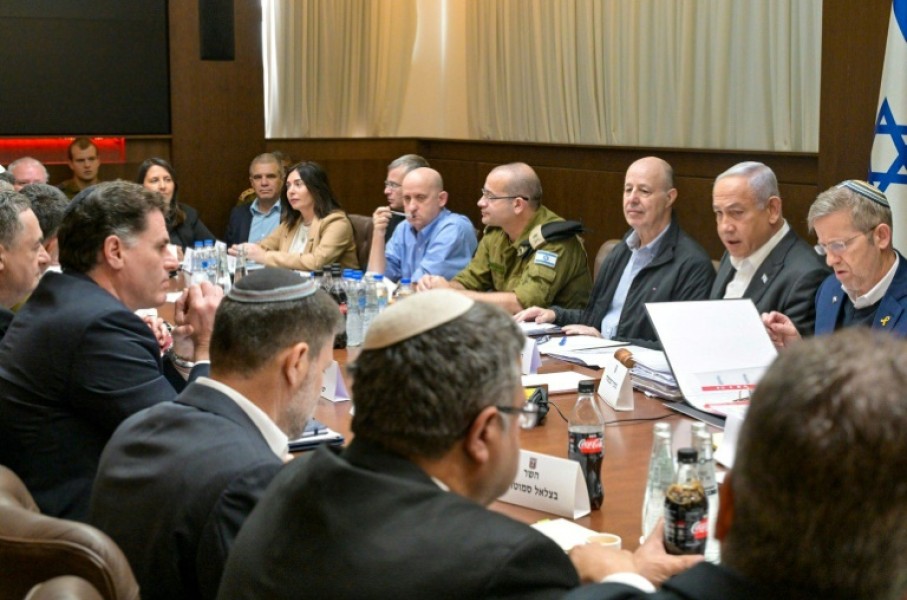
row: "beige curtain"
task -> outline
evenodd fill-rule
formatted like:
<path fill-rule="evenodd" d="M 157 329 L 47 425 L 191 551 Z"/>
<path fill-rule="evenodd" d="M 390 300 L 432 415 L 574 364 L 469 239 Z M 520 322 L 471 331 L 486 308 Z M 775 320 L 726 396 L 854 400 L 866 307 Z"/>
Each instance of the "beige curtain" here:
<path fill-rule="evenodd" d="M 822 2 L 813 0 L 483 0 L 467 3 L 467 60 L 470 127 L 475 138 L 563 143 L 801 151 L 817 152 Z"/>
<path fill-rule="evenodd" d="M 416 33 L 415 0 L 263 0 L 263 54 L 265 69 L 266 137 L 377 137 L 394 136 L 399 126 L 403 98 L 411 64 L 410 57 Z"/>
<path fill-rule="evenodd" d="M 307 137 L 410 136 L 605 145 L 739 149 L 817 152 L 822 0 L 265 0 L 266 127 L 268 137 Z"/>

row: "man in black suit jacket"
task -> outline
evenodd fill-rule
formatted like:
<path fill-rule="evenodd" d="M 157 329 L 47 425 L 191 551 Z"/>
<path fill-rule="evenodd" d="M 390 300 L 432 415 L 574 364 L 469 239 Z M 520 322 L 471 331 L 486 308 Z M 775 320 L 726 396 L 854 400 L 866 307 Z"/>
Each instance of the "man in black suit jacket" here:
<path fill-rule="evenodd" d="M 277 157 L 270 153 L 265 153 L 254 157 L 249 169 L 249 178 L 255 195 L 251 202 L 245 202 L 232 208 L 224 240 L 228 246 L 249 242 L 258 243 L 272 232 L 278 225 L 283 214 L 286 210 L 286 203 L 281 201 L 281 196 L 285 175 L 283 167 Z"/>
<path fill-rule="evenodd" d="M 815 251 L 792 230 L 782 216 L 782 203 L 775 174 L 770 168 L 760 162 L 742 162 L 732 167 L 717 177 L 713 189 L 713 208 L 716 215 L 718 234 L 727 250 L 722 259 L 709 298 L 750 298 L 761 314 L 776 311 L 789 315 L 801 335 L 812 335 L 815 318 L 815 298 L 818 287 L 829 274 L 829 270 Z"/>
<path fill-rule="evenodd" d="M 50 259 L 42 243 L 43 237 L 39 222 L 27 197 L 19 193 L 11 191 L 0 191 L 0 339 L 4 336 L 13 316 L 11 308 L 26 298 L 35 287 Z"/>
<path fill-rule="evenodd" d="M 505 311 L 445 289 L 415 295 L 386 309 L 371 325 L 359 357 L 351 367 L 356 408 L 351 426 L 356 438 L 342 454 L 322 447 L 307 462 L 295 461 L 278 475 L 244 525 L 227 562 L 219 598 L 295 598 L 300 595 L 337 600 L 383 598 L 556 598 L 581 581 L 568 556 L 551 540 L 531 528 L 485 508 L 510 486 L 518 468 L 520 427 L 533 425 L 537 414 L 526 405 L 520 381 L 518 356 L 525 338 Z"/>
<path fill-rule="evenodd" d="M 176 258 L 167 250 L 168 239 L 161 196 L 129 182 L 109 182 L 90 188 L 70 204 L 59 231 L 61 273 L 47 273 L 14 320 L 0 346 L 0 461 L 22 477 L 43 513 L 79 520 L 86 519 L 91 487 L 101 450 L 121 420 L 145 407 L 174 398 L 186 383 L 173 364 L 178 362 L 193 377 L 207 373 L 208 344 L 214 312 L 223 292 L 208 284 L 191 287 L 177 303 L 172 356 L 162 357 L 162 350 L 172 339 L 159 320 L 142 321 L 133 311 L 164 304 L 169 284 L 169 272 L 177 268 Z"/>
<path fill-rule="evenodd" d="M 231 544 L 249 512 L 288 457 L 287 442 L 300 436 L 320 396 L 322 373 L 332 360 L 332 341 L 340 319 L 335 302 L 311 281 L 303 281 L 291 271 L 266 268 L 249 275 L 237 284 L 219 306 L 211 341 L 211 378 L 199 378 L 172 402 L 161 403 L 135 414 L 120 425 L 103 451 L 92 495 L 90 522 L 111 536 L 127 556 L 146 599 L 214 598 Z"/>
<path fill-rule="evenodd" d="M 665 582 L 658 594 L 648 595 L 627 586 L 608 584 L 589 587 L 569 594 L 569 600 L 612 600 L 645 598 L 715 600 L 834 599 L 872 598 L 897 600 L 907 597 L 907 486 L 903 485 L 907 464 L 907 409 L 902 394 L 907 384 L 907 345 L 901 339 L 855 326 L 827 336 L 814 337 L 792 346 L 770 368 L 758 385 L 739 435 L 734 466 L 722 485 L 716 535 L 721 541 L 722 565 L 701 564 Z"/>

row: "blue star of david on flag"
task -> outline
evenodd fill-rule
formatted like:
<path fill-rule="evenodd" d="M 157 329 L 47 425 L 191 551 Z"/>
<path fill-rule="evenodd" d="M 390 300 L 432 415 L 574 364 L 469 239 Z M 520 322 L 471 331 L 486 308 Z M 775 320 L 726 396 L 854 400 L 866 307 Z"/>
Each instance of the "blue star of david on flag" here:
<path fill-rule="evenodd" d="M 876 140 L 875 144 L 879 143 L 878 136 L 888 136 L 895 149 L 895 155 L 894 159 L 885 171 L 870 170 L 869 181 L 884 193 L 890 184 L 907 184 L 907 142 L 905 138 L 907 134 L 907 125 L 898 124 L 892 111 L 887 96 L 883 101 L 879 111 L 875 129 Z"/>
<path fill-rule="evenodd" d="M 907 67 L 907 0 L 893 0 L 890 16 L 887 43 L 881 83 L 868 180 L 886 195 L 892 208 L 894 248 L 907 249 Z"/>

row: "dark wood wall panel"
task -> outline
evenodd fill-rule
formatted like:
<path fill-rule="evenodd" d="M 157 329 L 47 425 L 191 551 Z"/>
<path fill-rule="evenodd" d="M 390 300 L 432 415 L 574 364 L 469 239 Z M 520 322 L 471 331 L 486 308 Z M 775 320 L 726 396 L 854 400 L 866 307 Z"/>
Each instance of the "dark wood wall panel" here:
<path fill-rule="evenodd" d="M 261 2 L 256 0 L 235 0 L 234 4 L 236 58 L 232 61 L 201 61 L 199 39 L 198 2 L 190 1 L 169 2 L 172 123 L 172 161 L 179 174 L 179 199 L 199 209 L 204 222 L 215 234 L 223 235 L 231 208 L 241 191 L 248 187 L 248 168 L 251 158 L 265 150 L 263 83 L 261 47 Z"/>
<path fill-rule="evenodd" d="M 817 185 L 823 190 L 844 179 L 867 177 L 873 137 L 873 126 L 877 107 L 891 4 L 890 0 L 823 0 L 820 134 Z"/>

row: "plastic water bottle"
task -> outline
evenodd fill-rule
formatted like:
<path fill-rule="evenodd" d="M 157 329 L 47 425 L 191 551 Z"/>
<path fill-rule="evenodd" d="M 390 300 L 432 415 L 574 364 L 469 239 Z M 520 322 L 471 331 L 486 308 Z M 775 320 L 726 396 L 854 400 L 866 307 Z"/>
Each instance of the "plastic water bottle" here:
<path fill-rule="evenodd" d="M 222 288 L 225 294 L 230 292 L 232 284 L 228 264 L 226 246 L 215 246 L 216 262 L 216 284 Z"/>
<path fill-rule="evenodd" d="M 363 285 L 365 288 L 365 305 L 363 313 L 363 337 L 365 337 L 372 322 L 378 315 L 378 300 L 376 283 L 373 277 L 366 276 Z"/>
<path fill-rule="evenodd" d="M 375 274 L 374 279 L 376 290 L 376 299 L 379 314 L 387 308 L 388 302 L 388 290 L 384 283 L 384 278 L 382 274 Z"/>
<path fill-rule="evenodd" d="M 348 298 L 341 279 L 341 274 L 339 265 L 333 265 L 331 276 L 332 285 L 330 289 L 330 294 L 338 304 L 341 316 L 343 326 L 340 332 L 336 334 L 334 342 L 334 348 L 341 349 L 347 347 L 346 323 L 346 319 L 348 308 Z"/>
<path fill-rule="evenodd" d="M 191 284 L 197 284 L 204 280 L 204 271 L 202 263 L 203 255 L 204 253 L 202 241 L 198 240 L 194 242 L 191 266 L 191 275 L 190 280 Z"/>
<path fill-rule="evenodd" d="M 357 347 L 362 345 L 363 341 L 363 330 L 362 313 L 365 303 L 363 297 L 360 305 L 360 292 L 362 288 L 361 281 L 361 274 L 353 272 L 347 286 L 347 316 L 346 325 L 347 347 Z"/>
<path fill-rule="evenodd" d="M 708 536 L 705 548 L 705 560 L 714 563 L 720 562 L 720 542 L 715 537 L 715 527 L 719 504 L 718 487 L 715 472 L 715 461 L 713 455 L 713 441 L 712 434 L 706 430 L 697 432 L 695 447 L 698 453 L 699 477 L 708 500 Z"/>
<path fill-rule="evenodd" d="M 393 298 L 395 302 L 399 300 L 410 296 L 414 294 L 414 290 L 412 286 L 410 278 L 401 278 L 399 285 L 396 290 Z"/>
<path fill-rule="evenodd" d="M 595 396 L 595 381 L 580 381 L 578 388 L 578 396 L 568 421 L 568 458 L 579 462 L 585 477 L 591 509 L 599 509 L 603 501 L 604 492 L 601 477 L 601 469 L 604 451 L 604 419 Z"/>
<path fill-rule="evenodd" d="M 658 519 L 664 515 L 665 492 L 674 480 L 674 465 L 672 451 L 672 436 L 670 423 L 657 423 L 654 427 L 654 436 L 650 458 L 647 481 L 642 511 L 642 529 L 643 537 L 648 536 L 656 526 Z"/>
<path fill-rule="evenodd" d="M 205 240 L 204 243 L 203 266 L 207 281 L 213 284 L 217 284 L 217 259 L 214 247 L 214 240 Z"/>

